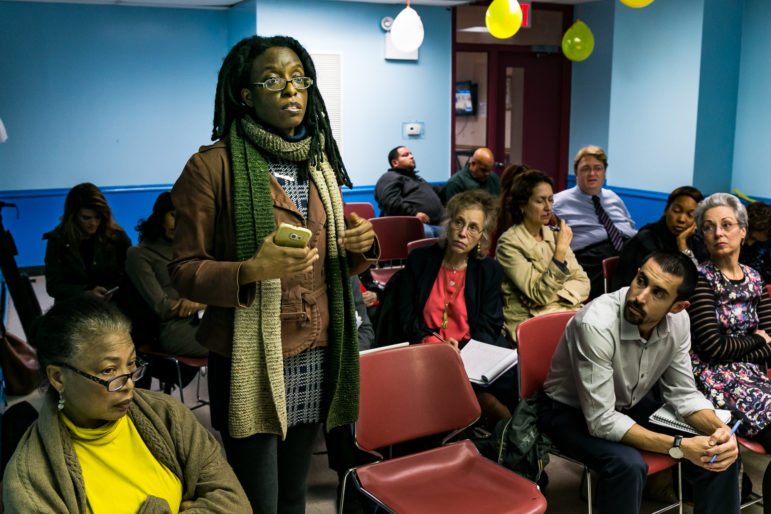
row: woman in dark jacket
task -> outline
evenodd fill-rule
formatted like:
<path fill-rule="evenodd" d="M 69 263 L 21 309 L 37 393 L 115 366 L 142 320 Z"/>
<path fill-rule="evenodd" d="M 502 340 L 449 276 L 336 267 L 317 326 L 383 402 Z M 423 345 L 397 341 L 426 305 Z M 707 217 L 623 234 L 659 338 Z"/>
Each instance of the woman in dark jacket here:
<path fill-rule="evenodd" d="M 126 253 L 131 241 L 121 227 L 114 222 L 112 212 L 102 192 L 93 183 L 82 183 L 70 189 L 65 200 L 64 214 L 58 227 L 42 236 L 48 240 L 45 259 L 46 290 L 55 301 L 87 294 L 103 300 L 111 300 L 115 295 L 107 292 L 119 285 L 123 278 Z"/>
<path fill-rule="evenodd" d="M 508 346 L 502 334 L 503 320 L 501 294 L 502 267 L 485 253 L 496 221 L 496 201 L 492 196 L 482 190 L 472 190 L 454 196 L 447 205 L 442 223 L 447 236 L 435 245 L 416 249 L 410 253 L 401 278 L 399 301 L 396 309 L 406 336 L 411 343 L 446 343 L 460 349 L 470 339 L 503 346 Z M 485 390 L 476 389 L 484 413 L 490 422 L 510 416 L 509 408 L 515 401 L 510 372 Z"/>
<path fill-rule="evenodd" d="M 610 290 L 614 291 L 630 285 L 643 261 L 651 253 L 658 250 L 684 253 L 697 264 L 706 259 L 708 255 L 700 235 L 696 234 L 696 228 L 693 215 L 698 203 L 703 200 L 703 194 L 697 189 L 690 186 L 684 186 L 676 189 L 669 195 L 662 218 L 641 228 L 636 235 L 626 242 L 623 249 L 613 275 Z"/>

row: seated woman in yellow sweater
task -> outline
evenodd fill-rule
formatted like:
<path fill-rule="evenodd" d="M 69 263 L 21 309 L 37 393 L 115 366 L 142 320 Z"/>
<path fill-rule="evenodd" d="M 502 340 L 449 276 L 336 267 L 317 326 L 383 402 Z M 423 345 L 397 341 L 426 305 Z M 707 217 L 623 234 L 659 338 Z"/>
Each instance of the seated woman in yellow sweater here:
<path fill-rule="evenodd" d="M 517 176 L 512 185 L 513 197 L 510 206 L 510 215 L 514 225 L 501 235 L 497 243 L 496 258 L 504 270 L 502 289 L 505 328 L 512 341 L 516 342 L 516 327 L 528 318 L 547 313 L 579 309 L 588 296 L 590 288 L 590 281 L 575 257 L 569 246 L 572 236 L 571 230 L 562 219 L 556 227 L 551 225 L 553 218 L 553 192 L 551 179 L 539 170 L 529 170 Z"/>
<path fill-rule="evenodd" d="M 50 384 L 39 418 L 22 438 L 5 472 L 3 498 L 6 512 L 133 513 L 175 513 L 190 509 L 211 512 L 251 512 L 248 500 L 216 441 L 185 406 L 167 395 L 134 388 L 134 382 L 144 374 L 145 364 L 137 359 L 126 318 L 104 302 L 89 297 L 59 302 L 40 319 L 35 336 L 39 362 Z"/>

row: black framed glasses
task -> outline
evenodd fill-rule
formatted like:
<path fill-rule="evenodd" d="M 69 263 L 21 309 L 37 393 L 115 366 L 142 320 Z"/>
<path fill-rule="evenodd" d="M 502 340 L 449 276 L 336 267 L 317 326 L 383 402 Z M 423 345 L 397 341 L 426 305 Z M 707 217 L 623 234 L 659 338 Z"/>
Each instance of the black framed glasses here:
<path fill-rule="evenodd" d="M 302 90 L 309 88 L 313 83 L 313 79 L 308 77 L 298 76 L 296 77 L 292 77 L 289 82 L 285 78 L 279 77 L 272 77 L 262 82 L 251 83 L 255 86 L 262 87 L 273 92 L 279 92 L 284 90 L 290 81 L 295 89 Z"/>
<path fill-rule="evenodd" d="M 135 370 L 130 373 L 117 376 L 109 380 L 104 380 L 84 372 L 66 363 L 59 364 L 59 365 L 67 368 L 79 375 L 92 381 L 104 386 L 108 392 L 115 392 L 121 390 L 127 384 L 129 377 L 134 382 L 135 382 L 142 378 L 147 367 L 148 363 L 137 359 L 136 363 L 137 367 Z"/>

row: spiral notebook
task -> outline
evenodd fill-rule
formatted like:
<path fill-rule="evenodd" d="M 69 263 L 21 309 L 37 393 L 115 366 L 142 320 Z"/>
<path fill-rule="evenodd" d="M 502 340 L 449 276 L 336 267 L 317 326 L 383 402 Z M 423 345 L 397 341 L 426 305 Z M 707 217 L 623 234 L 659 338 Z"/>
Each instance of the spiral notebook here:
<path fill-rule="evenodd" d="M 666 404 L 657 410 L 650 416 L 649 421 L 655 424 L 672 428 L 696 435 L 701 435 L 698 431 L 691 426 L 676 414 L 673 408 Z M 732 416 L 730 410 L 716 409 L 715 413 L 720 420 L 727 424 L 730 422 Z"/>

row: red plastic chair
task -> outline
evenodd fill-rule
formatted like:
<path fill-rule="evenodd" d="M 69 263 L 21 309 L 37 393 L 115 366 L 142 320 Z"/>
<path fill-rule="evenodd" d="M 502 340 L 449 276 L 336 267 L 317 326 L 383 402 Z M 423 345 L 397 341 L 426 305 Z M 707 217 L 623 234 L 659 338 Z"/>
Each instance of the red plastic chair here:
<path fill-rule="evenodd" d="M 407 251 L 408 255 L 412 250 L 422 247 L 432 245 L 438 241 L 438 238 L 434 237 L 428 238 L 420 239 L 407 243 Z"/>
<path fill-rule="evenodd" d="M 611 283 L 614 272 L 620 256 L 614 256 L 603 259 L 602 264 L 602 269 L 605 289 L 605 293 L 610 292 L 611 288 Z"/>
<path fill-rule="evenodd" d="M 210 403 L 200 398 L 200 386 L 201 368 L 205 368 L 208 364 L 208 357 L 188 357 L 166 353 L 154 350 L 150 345 L 146 344 L 137 347 L 137 353 L 143 356 L 149 361 L 156 359 L 170 362 L 175 367 L 176 375 L 176 385 L 178 386 L 180 397 L 180 401 L 184 404 L 183 385 L 183 381 L 180 363 L 194 368 L 198 368 L 199 372 L 197 377 L 196 394 L 197 404 L 190 409 L 193 410 Z"/>
<path fill-rule="evenodd" d="M 750 440 L 737 436 L 737 441 L 739 445 L 754 453 L 762 455 L 767 455 L 765 448 L 758 442 L 754 440 Z M 760 502 L 763 500 L 763 496 L 753 492 L 749 496 L 748 500 L 740 506 L 743 509 L 749 506 Z"/>
<path fill-rule="evenodd" d="M 566 325 L 575 313 L 571 312 L 560 312 L 536 316 L 521 323 L 516 329 L 519 358 L 520 398 L 529 398 L 537 393 L 541 392 L 549 371 L 553 354 L 565 330 Z M 676 465 L 678 481 L 677 502 L 658 510 L 654 514 L 678 507 L 682 514 L 681 486 L 682 480 L 680 462 L 665 455 L 643 451 L 639 451 L 648 466 L 648 476 Z M 584 464 L 579 462 L 584 468 L 584 475 L 587 485 L 587 501 L 589 514 L 592 512 L 591 476 L 589 468 Z M 561 457 L 578 462 L 559 453 Z"/>
<path fill-rule="evenodd" d="M 344 215 L 346 219 L 349 217 L 350 213 L 354 212 L 362 218 L 366 219 L 375 218 L 375 213 L 373 205 L 367 202 L 351 202 L 344 205 Z"/>
<path fill-rule="evenodd" d="M 357 488 L 388 511 L 403 514 L 443 513 L 448 514 L 478 512 L 487 514 L 506 513 L 544 513 L 547 502 L 535 484 L 481 456 L 469 440 L 445 444 L 452 437 L 479 418 L 480 408 L 457 352 L 447 345 L 412 345 L 362 355 L 360 359 L 361 377 L 359 418 L 355 426 L 356 445 L 360 448 L 376 456 L 380 461 L 350 469 L 344 477 L 342 491 L 346 491 L 346 481 L 351 476 Z M 385 461 L 376 450 L 397 443 L 450 431 L 440 447 Z M 340 499 L 340 513 L 345 501 Z"/>
<path fill-rule="evenodd" d="M 380 264 L 386 261 L 402 261 L 407 259 L 407 244 L 412 241 L 425 238 L 423 225 L 418 218 L 411 216 L 389 216 L 370 219 L 379 242 L 381 254 L 379 260 Z M 374 280 L 385 285 L 395 272 L 404 267 L 401 265 L 378 267 L 370 270 Z"/>

